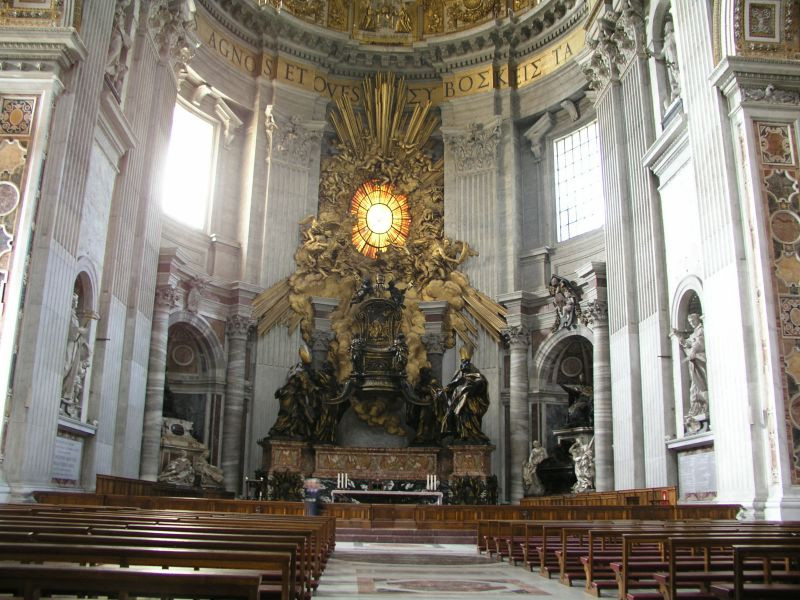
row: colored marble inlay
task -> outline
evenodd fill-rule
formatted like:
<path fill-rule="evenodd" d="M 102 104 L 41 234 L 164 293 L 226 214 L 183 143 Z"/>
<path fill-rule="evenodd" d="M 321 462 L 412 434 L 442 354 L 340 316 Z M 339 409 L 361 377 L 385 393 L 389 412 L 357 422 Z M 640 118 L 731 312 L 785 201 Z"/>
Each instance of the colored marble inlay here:
<path fill-rule="evenodd" d="M 794 484 L 800 483 L 800 257 L 800 186 L 793 126 L 789 123 L 755 122 L 761 165 L 760 176 L 769 235 L 773 242 L 771 250 L 774 277 L 773 282 L 778 303 L 777 312 L 782 339 L 779 349 L 783 361 L 784 417 L 790 458 L 792 467 L 791 478 Z M 771 481 L 779 481 L 778 466 L 780 449 L 775 431 L 769 431 L 770 447 Z M 759 3 L 754 2 L 748 7 L 751 11 L 758 8 Z"/>
<path fill-rule="evenodd" d="M 9 135 L 28 135 L 31 130 L 35 106 L 35 100 L 31 99 L 3 98 L 0 107 L 0 132 Z"/>
<path fill-rule="evenodd" d="M 781 297 L 781 315 L 780 313 L 783 337 L 800 337 L 800 297 L 792 296 L 794 297 Z"/>
<path fill-rule="evenodd" d="M 789 124 L 758 123 L 758 137 L 761 150 L 761 160 L 764 165 L 794 165 L 794 156 Z"/>

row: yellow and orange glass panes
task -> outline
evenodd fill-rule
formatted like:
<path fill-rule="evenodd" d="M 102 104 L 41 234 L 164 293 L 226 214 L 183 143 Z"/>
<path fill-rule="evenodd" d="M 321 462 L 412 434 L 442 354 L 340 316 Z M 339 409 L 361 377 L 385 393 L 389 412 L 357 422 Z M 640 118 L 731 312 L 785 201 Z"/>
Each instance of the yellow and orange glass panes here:
<path fill-rule="evenodd" d="M 395 192 L 391 185 L 368 181 L 361 185 L 352 198 L 350 212 L 357 218 L 352 233 L 352 241 L 358 251 L 370 258 L 375 258 L 379 252 L 385 251 L 389 245 L 404 245 L 409 233 L 410 217 L 407 198 Z"/>

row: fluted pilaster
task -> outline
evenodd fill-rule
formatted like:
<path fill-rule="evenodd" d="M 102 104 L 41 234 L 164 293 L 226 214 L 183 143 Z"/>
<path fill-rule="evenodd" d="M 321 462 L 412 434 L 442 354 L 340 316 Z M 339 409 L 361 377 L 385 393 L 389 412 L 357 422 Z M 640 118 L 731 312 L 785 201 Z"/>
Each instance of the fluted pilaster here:
<path fill-rule="evenodd" d="M 510 418 L 511 440 L 511 469 L 510 498 L 512 503 L 518 502 L 525 495 L 522 480 L 522 466 L 528 455 L 528 450 L 530 442 L 529 421 L 527 355 L 530 342 L 530 333 L 526 327 L 518 325 L 504 329 L 503 334 L 509 345 L 510 353 Z"/>
<path fill-rule="evenodd" d="M 234 492 L 240 491 L 241 483 L 240 479 L 242 468 L 240 461 L 242 449 L 244 404 L 246 344 L 248 333 L 254 322 L 249 318 L 234 314 L 227 322 L 227 332 L 229 341 L 226 394 L 223 424 L 222 447 L 222 465 L 225 489 Z"/>
<path fill-rule="evenodd" d="M 593 330 L 593 386 L 595 453 L 595 487 L 597 491 L 608 491 L 614 489 L 613 447 L 613 434 L 611 408 L 611 373 L 609 353 L 608 306 L 605 301 L 595 300 L 591 302 L 583 313 L 584 322 Z"/>
<path fill-rule="evenodd" d="M 154 482 L 158 477 L 160 444 L 163 410 L 163 400 L 166 368 L 169 316 L 176 300 L 176 288 L 172 285 L 164 285 L 156 289 L 152 323 L 145 404 L 144 423 L 142 437 L 140 471 L 140 478 Z"/>

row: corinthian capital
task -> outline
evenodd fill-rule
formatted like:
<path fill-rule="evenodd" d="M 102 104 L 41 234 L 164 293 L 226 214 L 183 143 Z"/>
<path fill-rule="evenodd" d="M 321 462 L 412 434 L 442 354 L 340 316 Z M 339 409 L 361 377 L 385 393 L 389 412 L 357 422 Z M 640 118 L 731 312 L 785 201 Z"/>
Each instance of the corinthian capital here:
<path fill-rule="evenodd" d="M 289 162 L 306 166 L 310 164 L 314 157 L 318 157 L 320 153 L 319 147 L 322 136 L 323 128 L 321 122 L 305 122 L 296 115 L 286 118 L 282 117 L 269 106 L 266 114 L 265 129 L 268 140 L 268 150 L 271 158 L 277 158 Z"/>
<path fill-rule="evenodd" d="M 428 354 L 442 354 L 445 349 L 445 337 L 443 334 L 435 333 L 430 333 L 422 335 L 422 340 Z"/>
<path fill-rule="evenodd" d="M 515 325 L 503 329 L 501 333 L 511 349 L 526 350 L 530 343 L 530 331 L 525 325 Z"/>
<path fill-rule="evenodd" d="M 156 309 L 169 310 L 175 306 L 177 295 L 175 286 L 171 285 L 163 285 L 157 287 L 155 291 L 155 303 L 154 305 Z"/>
<path fill-rule="evenodd" d="M 491 167 L 496 163 L 497 149 L 500 138 L 501 124 L 498 118 L 494 123 L 486 124 L 474 122 L 466 133 L 445 132 L 444 141 L 449 147 L 454 156 L 457 170 L 463 172 L 486 169 Z"/>
<path fill-rule="evenodd" d="M 148 18 L 148 24 L 151 35 L 163 59 L 178 62 L 189 62 L 200 43 L 196 29 L 194 0 L 155 0 L 151 3 Z"/>
<path fill-rule="evenodd" d="M 600 300 L 595 300 L 590 302 L 589 302 L 586 308 L 581 315 L 582 320 L 586 326 L 591 327 L 594 325 L 607 325 L 608 319 L 608 306 L 606 301 Z"/>
<path fill-rule="evenodd" d="M 248 317 L 240 315 L 232 315 L 227 322 L 226 332 L 230 338 L 238 339 L 242 339 L 247 337 L 250 328 L 254 326 L 254 320 Z"/>

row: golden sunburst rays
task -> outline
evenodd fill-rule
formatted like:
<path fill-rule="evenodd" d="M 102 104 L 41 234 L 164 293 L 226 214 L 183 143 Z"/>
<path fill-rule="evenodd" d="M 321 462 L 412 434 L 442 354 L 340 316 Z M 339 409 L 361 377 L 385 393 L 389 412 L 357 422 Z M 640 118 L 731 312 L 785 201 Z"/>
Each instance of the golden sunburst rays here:
<path fill-rule="evenodd" d="M 368 181 L 361 185 L 352 198 L 350 212 L 355 218 L 352 233 L 352 242 L 358 251 L 369 258 L 375 259 L 379 252 L 383 252 L 391 245 L 404 246 L 410 230 L 410 212 L 406 196 L 396 193 L 392 186 L 374 181 Z"/>
<path fill-rule="evenodd" d="M 352 150 L 356 158 L 365 157 L 368 153 L 389 156 L 399 153 L 413 153 L 425 146 L 438 124 L 438 119 L 431 111 L 431 102 L 414 104 L 411 111 L 405 81 L 391 73 L 377 73 L 374 78 L 367 78 L 362 82 L 364 117 L 358 116 L 349 97 L 345 94 L 336 100 L 336 109 L 330 115 L 332 124 L 341 143 Z"/>

